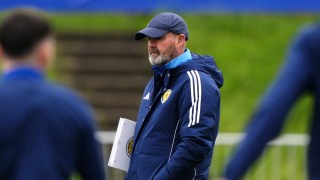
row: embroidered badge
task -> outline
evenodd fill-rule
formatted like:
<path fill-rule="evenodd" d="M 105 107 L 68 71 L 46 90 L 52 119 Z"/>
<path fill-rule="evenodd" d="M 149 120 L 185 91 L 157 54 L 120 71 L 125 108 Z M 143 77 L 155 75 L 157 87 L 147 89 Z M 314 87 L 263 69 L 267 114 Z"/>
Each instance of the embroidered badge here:
<path fill-rule="evenodd" d="M 127 142 L 126 147 L 126 151 L 129 158 L 131 158 L 133 147 L 133 141 L 134 143 L 133 138 L 132 136 Z"/>
<path fill-rule="evenodd" d="M 170 95 L 172 91 L 169 89 L 163 94 L 163 95 L 161 99 L 162 104 L 163 103 L 166 102 Z"/>

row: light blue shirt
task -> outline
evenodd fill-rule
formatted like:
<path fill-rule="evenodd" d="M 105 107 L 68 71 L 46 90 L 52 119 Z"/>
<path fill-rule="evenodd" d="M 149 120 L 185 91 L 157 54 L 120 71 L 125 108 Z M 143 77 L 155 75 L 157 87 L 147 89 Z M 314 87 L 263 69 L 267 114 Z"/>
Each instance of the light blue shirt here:
<path fill-rule="evenodd" d="M 192 59 L 191 54 L 189 49 L 185 49 L 185 52 L 179 56 L 167 63 L 165 66 L 166 69 L 171 69 L 177 67 L 182 64 Z"/>

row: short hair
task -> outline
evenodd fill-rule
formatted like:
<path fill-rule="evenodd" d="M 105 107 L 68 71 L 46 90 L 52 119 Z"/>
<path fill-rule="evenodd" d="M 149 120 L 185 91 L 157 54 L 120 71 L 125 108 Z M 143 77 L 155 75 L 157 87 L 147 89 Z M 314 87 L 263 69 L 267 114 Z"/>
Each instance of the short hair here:
<path fill-rule="evenodd" d="M 40 41 L 52 34 L 52 29 L 49 23 L 46 19 L 40 17 L 41 15 L 35 11 L 27 10 L 18 10 L 9 14 L 3 21 L 0 26 L 0 44 L 3 50 L 6 55 L 12 58 L 17 58 L 25 56 L 29 54 Z"/>

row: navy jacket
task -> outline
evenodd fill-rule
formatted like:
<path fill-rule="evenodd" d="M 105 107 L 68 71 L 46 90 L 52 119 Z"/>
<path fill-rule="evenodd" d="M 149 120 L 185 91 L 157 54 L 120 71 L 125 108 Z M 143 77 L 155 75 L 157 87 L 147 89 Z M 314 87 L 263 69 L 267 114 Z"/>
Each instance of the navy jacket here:
<path fill-rule="evenodd" d="M 241 178 L 247 170 L 260 155 L 268 142 L 277 136 L 280 132 L 284 123 L 287 114 L 299 97 L 310 91 L 314 98 L 314 105 L 310 131 L 310 136 L 311 140 L 308 146 L 308 155 L 307 159 L 308 171 L 308 176 L 310 180 L 320 180 L 320 160 L 319 156 L 320 148 L 320 65 L 320 25 L 310 27 L 305 28 L 296 38 L 289 52 L 287 60 L 277 78 L 265 95 L 262 101 L 254 115 L 251 122 L 248 127 L 245 137 L 236 150 L 225 169 L 224 176 L 231 180 L 235 180 Z"/>
<path fill-rule="evenodd" d="M 87 105 L 77 96 L 69 90 L 60 86 L 48 83 L 43 77 L 41 73 L 34 69 L 28 68 L 18 68 L 4 75 L 0 83 L 0 180 L 69 180 L 73 171 L 78 171 L 83 178 L 89 180 L 105 180 L 102 159 L 98 150 L 98 145 L 95 139 L 94 134 L 93 118 Z"/>
<path fill-rule="evenodd" d="M 126 180 L 172 179 L 176 180 L 207 179 L 215 141 L 218 131 L 220 111 L 220 93 L 219 89 L 223 83 L 222 73 L 218 69 L 212 57 L 192 54 L 192 59 L 173 69 L 165 70 L 159 76 L 156 72 L 154 77 L 149 82 L 145 89 L 140 107 L 134 139 L 134 147 L 129 169 Z"/>

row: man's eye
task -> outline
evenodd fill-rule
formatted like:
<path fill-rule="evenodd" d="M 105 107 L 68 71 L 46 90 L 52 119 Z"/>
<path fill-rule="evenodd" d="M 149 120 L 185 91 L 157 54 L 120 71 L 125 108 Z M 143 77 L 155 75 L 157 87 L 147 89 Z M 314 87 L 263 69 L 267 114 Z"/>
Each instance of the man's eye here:
<path fill-rule="evenodd" d="M 148 37 L 148 40 L 151 41 L 151 40 L 156 41 L 163 39 L 163 37 L 159 37 L 155 38 Z"/>

